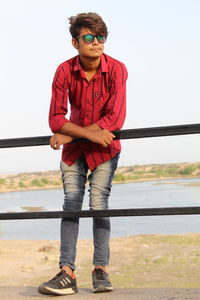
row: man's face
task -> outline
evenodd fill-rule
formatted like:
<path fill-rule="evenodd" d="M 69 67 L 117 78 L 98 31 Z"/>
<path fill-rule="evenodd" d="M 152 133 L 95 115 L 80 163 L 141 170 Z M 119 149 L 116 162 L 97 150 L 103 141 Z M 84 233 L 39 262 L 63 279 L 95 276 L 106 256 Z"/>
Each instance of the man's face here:
<path fill-rule="evenodd" d="M 101 56 L 103 52 L 104 48 L 104 44 L 98 42 L 97 38 L 95 37 L 92 43 L 89 44 L 85 43 L 83 37 L 81 37 L 76 40 L 77 39 L 72 39 L 72 43 L 74 47 L 78 50 L 80 56 L 86 57 L 89 58 L 97 58 Z M 89 34 L 95 35 L 96 34 L 89 29 L 87 28 L 82 28 L 80 31 L 80 35 L 78 36 L 81 36 Z"/>

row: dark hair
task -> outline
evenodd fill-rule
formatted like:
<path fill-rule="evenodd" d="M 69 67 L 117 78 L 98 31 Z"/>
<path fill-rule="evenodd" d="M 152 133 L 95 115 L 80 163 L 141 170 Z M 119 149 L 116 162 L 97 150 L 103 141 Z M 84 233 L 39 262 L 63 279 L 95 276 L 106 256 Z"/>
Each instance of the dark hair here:
<path fill-rule="evenodd" d="M 90 13 L 80 13 L 75 16 L 71 16 L 69 19 L 70 26 L 69 30 L 73 39 L 80 35 L 80 29 L 84 27 L 89 29 L 95 33 L 97 35 L 107 36 L 108 34 L 107 27 L 102 18 L 96 13 L 88 12 Z"/>

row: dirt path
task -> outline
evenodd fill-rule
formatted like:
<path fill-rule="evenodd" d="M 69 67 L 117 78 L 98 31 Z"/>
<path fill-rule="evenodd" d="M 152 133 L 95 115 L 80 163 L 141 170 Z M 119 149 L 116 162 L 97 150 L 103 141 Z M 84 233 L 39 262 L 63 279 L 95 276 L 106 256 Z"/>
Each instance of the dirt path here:
<path fill-rule="evenodd" d="M 92 294 L 90 289 L 80 289 L 78 293 L 73 295 L 63 296 L 57 297 L 61 300 L 63 299 L 72 300 L 125 300 L 183 300 L 200 300 L 200 290 L 196 289 L 152 289 L 146 288 L 148 289 L 116 289 L 110 293 Z M 25 299 L 32 300 L 43 300 L 52 299 L 52 296 L 45 296 L 39 295 L 34 287 L 0 287 L 1 299 L 6 300 L 27 300 Z"/>
<path fill-rule="evenodd" d="M 114 293 L 107 295 L 103 294 L 94 298 L 97 299 L 113 299 L 135 299 L 139 300 L 146 299 L 200 299 L 199 288 L 200 290 L 200 234 L 181 234 L 179 235 L 146 235 L 130 236 L 111 240 L 111 249 L 110 276 L 114 287 L 117 288 Z M 23 241 L 1 240 L 0 245 L 0 295 L 5 295 L 4 299 L 14 299 L 14 295 L 20 299 L 24 297 L 28 299 L 38 298 L 37 287 L 40 283 L 49 279 L 55 275 L 58 271 L 59 241 L 41 241 L 33 240 Z M 81 292 L 76 296 L 68 296 L 68 299 L 77 299 L 93 299 L 94 295 L 91 293 L 92 249 L 92 240 L 83 240 L 78 242 L 77 260 L 76 267 L 76 274 L 78 286 Z M 149 288 L 155 297 L 149 298 Z M 127 296 L 122 298 L 122 294 Z M 45 299 L 43 295 L 41 299 Z"/>

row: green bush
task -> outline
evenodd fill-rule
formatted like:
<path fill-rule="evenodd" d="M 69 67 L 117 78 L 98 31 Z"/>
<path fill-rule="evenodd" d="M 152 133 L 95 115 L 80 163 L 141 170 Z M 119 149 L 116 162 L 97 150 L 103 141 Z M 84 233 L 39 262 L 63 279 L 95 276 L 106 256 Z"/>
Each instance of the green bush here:
<path fill-rule="evenodd" d="M 33 179 L 31 182 L 31 186 L 34 186 L 41 187 L 45 185 L 38 179 Z"/>
<path fill-rule="evenodd" d="M 186 167 L 181 170 L 180 169 L 180 174 L 184 175 L 188 175 L 192 173 L 196 168 L 193 166 L 190 166 Z"/>
<path fill-rule="evenodd" d="M 48 179 L 44 177 L 45 178 L 41 178 L 41 183 L 45 185 L 48 185 L 49 184 L 49 180 Z"/>
<path fill-rule="evenodd" d="M 124 175 L 120 173 L 119 174 L 115 174 L 114 177 L 114 181 L 124 181 L 125 179 Z"/>
<path fill-rule="evenodd" d="M 21 180 L 18 184 L 19 187 L 22 188 L 26 188 L 26 186 L 24 182 L 22 181 Z"/>
<path fill-rule="evenodd" d="M 3 178 L 1 178 L 0 181 L 0 185 L 2 185 L 6 184 L 6 180 Z"/>

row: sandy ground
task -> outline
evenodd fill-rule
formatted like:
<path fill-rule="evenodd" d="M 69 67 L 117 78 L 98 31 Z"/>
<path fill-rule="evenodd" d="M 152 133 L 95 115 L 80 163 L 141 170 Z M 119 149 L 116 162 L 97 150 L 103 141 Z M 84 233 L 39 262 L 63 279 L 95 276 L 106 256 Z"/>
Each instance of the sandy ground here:
<path fill-rule="evenodd" d="M 85 289 L 81 288 L 77 294 L 70 295 L 64 296 L 60 296 L 56 299 L 63 300 L 61 299 L 73 300 L 200 300 L 199 289 L 176 289 L 168 288 L 158 289 L 154 288 L 138 289 L 115 289 L 113 292 L 109 293 L 93 294 L 90 289 Z M 0 287 L 1 299 L 6 300 L 48 300 L 53 298 L 50 296 L 46 296 L 38 294 L 36 289 L 33 287 Z"/>
<path fill-rule="evenodd" d="M 108 294 L 93 295 L 91 292 L 91 277 L 92 265 L 91 265 L 93 249 L 91 240 L 83 240 L 78 242 L 76 269 L 77 282 L 80 290 L 79 294 L 71 296 L 66 296 L 70 299 L 107 299 L 135 299 L 139 300 L 148 299 L 200 299 L 200 234 L 184 234 L 180 235 L 146 235 L 130 236 L 111 240 L 111 260 L 109 269 L 111 278 L 115 291 Z M 0 289 L 1 299 L 41 299 L 50 298 L 37 294 L 37 287 L 40 283 L 49 279 L 58 272 L 59 241 L 15 240 L 2 240 L 0 244 Z"/>

